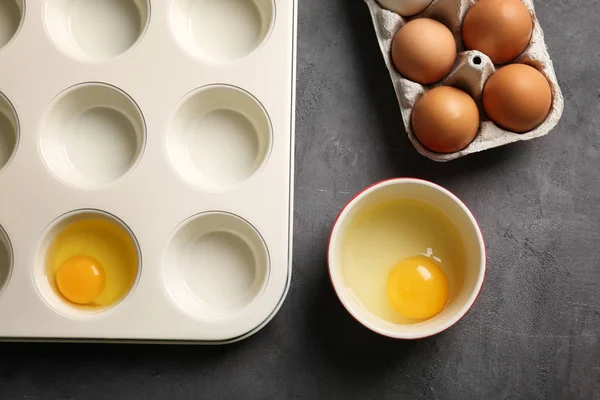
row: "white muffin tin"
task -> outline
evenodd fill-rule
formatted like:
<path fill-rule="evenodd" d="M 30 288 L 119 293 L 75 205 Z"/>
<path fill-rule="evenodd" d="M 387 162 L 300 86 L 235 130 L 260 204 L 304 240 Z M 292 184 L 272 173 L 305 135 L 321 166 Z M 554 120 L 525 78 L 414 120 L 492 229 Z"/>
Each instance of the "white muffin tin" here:
<path fill-rule="evenodd" d="M 465 50 L 461 36 L 462 21 L 475 0 L 433 0 L 425 10 L 414 16 L 406 18 L 381 7 L 377 0 L 364 0 L 369 8 L 382 54 L 393 83 L 397 96 L 406 131 L 410 141 L 419 153 L 435 161 L 448 161 L 467 155 L 519 141 L 529 140 L 546 135 L 556 126 L 563 112 L 564 100 L 556 76 L 552 62 L 545 43 L 543 31 L 537 18 L 532 0 L 521 0 L 530 11 L 534 24 L 532 37 L 528 47 L 512 63 L 521 63 L 531 65 L 540 71 L 548 80 L 553 96 L 552 106 L 547 117 L 539 126 L 528 132 L 520 134 L 505 130 L 496 125 L 485 116 L 481 102 L 481 95 L 486 81 L 500 66 L 494 65 L 488 56 L 476 50 Z M 446 154 L 436 153 L 425 148 L 414 135 L 410 122 L 413 108 L 417 101 L 426 91 L 441 85 L 454 86 L 467 92 L 476 102 L 481 112 L 481 121 L 478 134 L 474 141 L 464 149 L 457 152 Z M 451 72 L 442 80 L 431 85 L 422 85 L 405 78 L 396 70 L 391 57 L 391 48 L 394 37 L 400 28 L 410 20 L 417 18 L 430 18 L 443 23 L 451 30 L 457 43 L 458 51 L 456 62 Z"/>
<path fill-rule="evenodd" d="M 296 0 L 0 0 L 0 340 L 35 340 L 130 341 L 222 343 L 242 339 L 264 326 L 277 312 L 287 292 L 291 273 L 296 31 Z M 50 289 L 44 265 L 44 251 L 60 227 L 72 219 L 96 214 L 122 224 L 137 242 L 140 261 L 136 284 L 124 299 L 108 309 L 92 312 L 76 309 Z"/>

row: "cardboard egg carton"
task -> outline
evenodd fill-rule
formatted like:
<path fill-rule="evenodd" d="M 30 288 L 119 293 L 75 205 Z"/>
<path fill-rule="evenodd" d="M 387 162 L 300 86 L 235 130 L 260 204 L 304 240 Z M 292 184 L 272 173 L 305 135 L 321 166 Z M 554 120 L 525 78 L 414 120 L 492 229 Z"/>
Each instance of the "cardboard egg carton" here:
<path fill-rule="evenodd" d="M 293 0 L 236 0 L 224 2 L 173 0 L 66 1 L 10 0 L 0 10 L 0 20 L 9 21 L 0 34 L 0 244 L 0 340 L 224 343 L 243 339 L 266 325 L 280 308 L 288 290 L 291 276 L 292 244 L 295 82 L 297 2 Z M 79 307 L 59 295 L 46 263 L 49 245 L 68 223 L 94 217 L 120 226 L 137 247 L 137 277 L 124 298 L 103 308 Z"/>
<path fill-rule="evenodd" d="M 534 22 L 533 34 L 529 45 L 524 52 L 511 63 L 522 63 L 531 65 L 543 73 L 550 85 L 553 97 L 551 109 L 544 122 L 531 131 L 521 134 L 507 131 L 497 126 L 485 116 L 480 98 L 486 81 L 497 68 L 485 54 L 474 50 L 465 50 L 461 36 L 462 21 L 475 0 L 434 0 L 430 6 L 422 12 L 409 18 L 405 18 L 395 13 L 382 8 L 375 0 L 365 0 L 369 8 L 382 54 L 394 85 L 408 137 L 419 153 L 435 161 L 449 161 L 470 154 L 516 142 L 532 139 L 546 135 L 559 122 L 564 106 L 564 100 L 558 84 L 553 65 L 547 50 L 542 29 L 536 16 L 532 0 L 522 0 L 530 11 Z M 481 119 L 478 135 L 468 147 L 455 153 L 443 154 L 433 152 L 424 147 L 416 138 L 411 127 L 411 113 L 416 102 L 424 93 L 434 87 L 442 85 L 454 86 L 463 90 L 473 97 L 480 111 Z M 411 19 L 426 17 L 437 20 L 447 26 L 453 34 L 458 48 L 458 54 L 454 67 L 444 79 L 431 85 L 422 85 L 404 78 L 396 69 L 391 58 L 391 48 L 393 39 L 397 31 Z"/>

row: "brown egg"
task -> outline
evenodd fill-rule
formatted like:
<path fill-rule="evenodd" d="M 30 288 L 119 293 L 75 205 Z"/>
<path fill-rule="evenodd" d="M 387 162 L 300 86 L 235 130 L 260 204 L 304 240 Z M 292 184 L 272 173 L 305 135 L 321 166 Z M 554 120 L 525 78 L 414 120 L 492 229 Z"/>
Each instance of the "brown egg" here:
<path fill-rule="evenodd" d="M 452 153 L 466 148 L 476 137 L 479 127 L 479 112 L 474 100 L 466 93 L 453 87 L 441 86 L 426 92 L 415 104 L 412 115 L 412 129 L 417 139 L 429 150 L 439 153 Z"/>
<path fill-rule="evenodd" d="M 485 114 L 497 125 L 507 130 L 519 133 L 523 133 L 532 130 L 544 121 L 549 112 L 552 102 L 552 95 L 550 86 L 546 78 L 539 71 L 532 67 L 524 64 L 511 64 L 501 68 L 488 79 L 484 87 L 482 98 Z"/>
<path fill-rule="evenodd" d="M 450 30 L 440 22 L 426 18 L 418 18 L 411 21 L 399 29 L 393 40 L 391 53 L 394 65 L 401 75 L 410 80 L 423 84 L 430 84 L 440 80 L 450 72 L 456 59 L 456 42 Z"/>
<path fill-rule="evenodd" d="M 502 64 L 514 59 L 524 51 L 529 44 L 533 30 L 533 19 L 527 7 L 519 0 L 478 0 L 469 10 L 464 19 L 462 29 L 462 38 L 466 48 L 483 52 L 496 64 Z"/>

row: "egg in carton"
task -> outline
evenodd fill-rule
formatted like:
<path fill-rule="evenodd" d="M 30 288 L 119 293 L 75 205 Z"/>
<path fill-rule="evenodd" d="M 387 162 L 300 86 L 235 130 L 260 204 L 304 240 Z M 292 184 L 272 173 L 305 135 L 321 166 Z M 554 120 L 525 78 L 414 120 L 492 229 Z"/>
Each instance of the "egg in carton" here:
<path fill-rule="evenodd" d="M 434 0 L 428 6 L 429 0 L 420 1 L 365 0 L 369 8 L 382 54 L 394 85 L 408 137 L 419 153 L 435 161 L 449 161 L 470 154 L 516 142 L 532 139 L 546 135 L 559 122 L 564 106 L 564 101 L 544 39 L 544 35 L 538 20 L 531 0 L 522 0 L 531 14 L 533 22 L 533 32 L 528 46 L 518 57 L 510 62 L 526 64 L 532 66 L 542 73 L 549 83 L 552 94 L 552 104 L 544 121 L 533 129 L 524 133 L 516 133 L 503 129 L 492 122 L 483 112 L 482 95 L 486 81 L 500 66 L 495 65 L 487 55 L 477 50 L 466 50 L 461 35 L 462 21 L 475 0 Z M 454 86 L 468 93 L 475 101 L 480 111 L 481 119 L 478 133 L 474 140 L 465 148 L 456 152 L 443 154 L 434 152 L 423 146 L 415 136 L 410 122 L 413 109 L 419 98 L 427 91 L 438 86 Z M 403 77 L 394 66 L 391 54 L 392 42 L 399 29 L 411 20 L 417 18 L 429 18 L 440 22 L 450 29 L 456 42 L 458 53 L 452 71 L 441 80 L 430 85 L 423 85 Z M 381 6 L 401 12 L 405 2 L 407 6 L 407 15 L 418 13 L 409 17 L 404 17 Z"/>

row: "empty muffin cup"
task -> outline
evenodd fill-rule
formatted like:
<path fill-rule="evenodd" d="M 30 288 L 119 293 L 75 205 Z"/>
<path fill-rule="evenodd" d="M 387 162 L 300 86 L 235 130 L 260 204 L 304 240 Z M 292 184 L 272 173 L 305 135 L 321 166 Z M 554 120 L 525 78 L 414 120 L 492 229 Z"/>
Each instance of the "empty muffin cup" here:
<path fill-rule="evenodd" d="M 270 264 L 268 251 L 264 241 L 256 229 L 243 219 L 232 214 L 221 212 L 207 212 L 191 217 L 177 227 L 168 242 L 163 263 L 163 276 L 166 289 L 170 297 L 177 307 L 194 318 L 206 320 L 220 320 L 232 318 L 260 295 L 268 279 Z"/>
<path fill-rule="evenodd" d="M 275 5 L 273 0 L 171 0 L 170 11 L 170 22 L 172 31 L 176 39 L 183 49 L 194 57 L 214 62 L 226 62 L 239 59 L 251 53 L 265 41 L 271 31 L 275 18 Z"/>
<path fill-rule="evenodd" d="M 4 290 L 7 286 L 11 275 L 13 264 L 13 258 L 12 247 L 9 239 L 7 234 L 4 229 L 0 225 L 0 296 Z"/>
<path fill-rule="evenodd" d="M 140 157 L 145 143 L 145 124 L 140 109 L 130 97 L 118 89 L 108 85 L 99 83 L 85 83 L 70 88 L 61 93 L 52 104 L 43 122 L 40 134 L 39 146 L 46 165 L 59 179 L 68 184 L 81 189 L 95 189 L 103 187 L 126 174 L 135 164 Z"/>
<path fill-rule="evenodd" d="M 10 162 L 16 151 L 19 135 L 19 127 L 17 115 L 13 107 L 5 96 L 0 93 L 0 171 Z"/>
<path fill-rule="evenodd" d="M 148 24 L 150 16 L 150 6 L 148 0 L 46 0 L 44 8 L 44 20 L 47 32 L 56 46 L 66 54 L 78 60 L 96 62 L 109 60 L 129 50 L 143 35 Z"/>
<path fill-rule="evenodd" d="M 247 180 L 265 163 L 271 148 L 272 138 L 272 130 L 270 121 L 266 111 L 258 101 L 245 91 L 231 86 L 221 85 L 212 85 L 196 90 L 182 100 L 173 116 L 168 129 L 166 146 L 170 162 L 182 178 L 192 185 L 208 190 L 223 190 Z"/>
<path fill-rule="evenodd" d="M 0 0 L 0 49 L 10 42 L 16 35 L 22 23 L 24 14 L 24 9 L 25 5 L 23 0 Z"/>
<path fill-rule="evenodd" d="M 133 233 L 123 222 L 113 215 L 97 210 L 76 210 L 60 217 L 50 224 L 43 234 L 36 251 L 33 274 L 39 292 L 48 305 L 58 313 L 68 317 L 79 318 L 92 317 L 117 305 L 131 293 L 137 282 L 141 267 L 141 259 L 139 247 Z"/>

